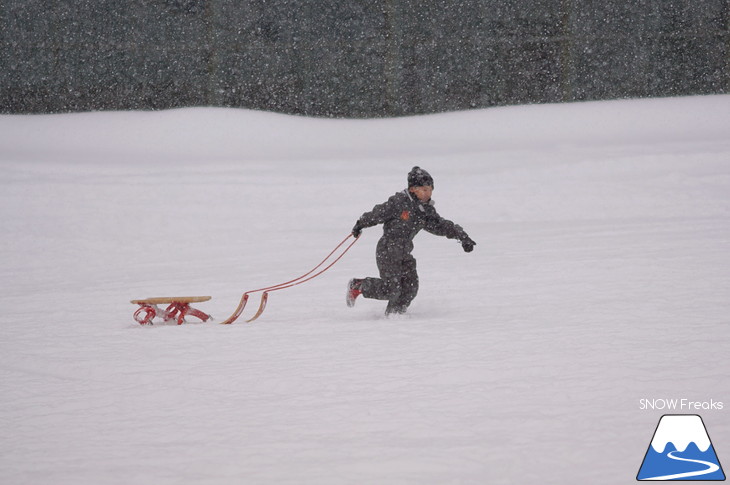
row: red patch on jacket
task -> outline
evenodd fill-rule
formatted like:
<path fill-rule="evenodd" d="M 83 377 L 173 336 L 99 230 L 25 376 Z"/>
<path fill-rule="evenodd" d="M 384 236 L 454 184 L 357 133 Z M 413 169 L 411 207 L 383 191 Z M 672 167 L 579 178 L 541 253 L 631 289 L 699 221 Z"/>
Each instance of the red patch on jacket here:
<path fill-rule="evenodd" d="M 410 216 L 410 212 L 406 210 L 402 211 L 400 218 L 405 221 L 409 220 Z"/>

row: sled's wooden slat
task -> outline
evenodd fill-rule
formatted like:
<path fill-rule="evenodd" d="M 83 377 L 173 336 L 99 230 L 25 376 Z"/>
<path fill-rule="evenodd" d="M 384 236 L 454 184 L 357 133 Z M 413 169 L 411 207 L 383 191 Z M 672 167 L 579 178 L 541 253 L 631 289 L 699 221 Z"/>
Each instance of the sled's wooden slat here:
<path fill-rule="evenodd" d="M 211 296 L 190 296 L 188 297 L 159 297 L 135 300 L 131 300 L 131 303 L 136 304 L 148 304 L 152 305 L 170 303 L 194 303 L 207 301 L 211 299 Z"/>

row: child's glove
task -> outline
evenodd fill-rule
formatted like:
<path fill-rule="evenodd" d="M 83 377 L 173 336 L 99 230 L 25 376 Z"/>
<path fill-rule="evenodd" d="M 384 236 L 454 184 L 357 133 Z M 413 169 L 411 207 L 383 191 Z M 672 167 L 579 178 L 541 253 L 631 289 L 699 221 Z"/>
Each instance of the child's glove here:
<path fill-rule="evenodd" d="M 353 228 L 351 233 L 356 239 L 359 238 L 362 232 L 363 227 L 361 226 L 360 225 L 359 221 L 358 221 Z"/>
<path fill-rule="evenodd" d="M 465 238 L 461 240 L 461 243 L 463 248 L 466 253 L 471 252 L 476 244 L 472 239 L 467 236 Z"/>

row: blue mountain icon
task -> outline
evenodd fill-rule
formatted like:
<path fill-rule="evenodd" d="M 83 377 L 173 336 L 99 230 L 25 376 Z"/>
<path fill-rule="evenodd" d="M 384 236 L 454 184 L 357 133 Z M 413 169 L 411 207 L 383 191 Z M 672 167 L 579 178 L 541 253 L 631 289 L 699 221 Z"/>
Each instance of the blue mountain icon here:
<path fill-rule="evenodd" d="M 664 415 L 660 420 L 637 476 L 637 480 L 653 480 L 657 481 L 670 480 L 699 480 L 722 481 L 726 478 L 701 417 L 697 415 Z"/>

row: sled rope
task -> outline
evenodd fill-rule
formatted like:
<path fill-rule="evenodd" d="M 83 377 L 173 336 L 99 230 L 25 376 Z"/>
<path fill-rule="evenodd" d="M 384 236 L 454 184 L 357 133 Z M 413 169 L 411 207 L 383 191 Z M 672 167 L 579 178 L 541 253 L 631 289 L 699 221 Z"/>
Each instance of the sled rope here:
<path fill-rule="evenodd" d="M 294 279 L 281 283 L 245 292 L 242 296 L 238 306 L 232 315 L 220 324 L 231 324 L 239 318 L 245 307 L 250 295 L 259 292 L 263 292 L 260 302 L 259 307 L 253 317 L 246 321 L 247 323 L 256 320 L 264 312 L 268 298 L 270 292 L 292 287 L 304 283 L 313 279 L 325 272 L 329 269 L 341 259 L 357 241 L 357 237 L 345 247 L 338 256 L 322 269 L 316 273 L 314 272 L 323 267 L 333 256 L 352 236 L 352 234 L 348 234 L 324 259 L 308 272 Z"/>

